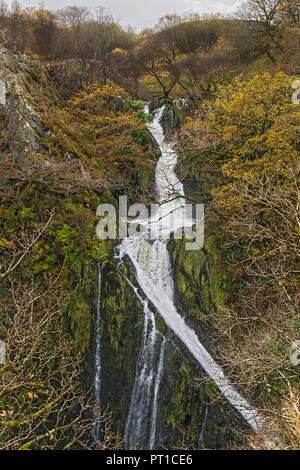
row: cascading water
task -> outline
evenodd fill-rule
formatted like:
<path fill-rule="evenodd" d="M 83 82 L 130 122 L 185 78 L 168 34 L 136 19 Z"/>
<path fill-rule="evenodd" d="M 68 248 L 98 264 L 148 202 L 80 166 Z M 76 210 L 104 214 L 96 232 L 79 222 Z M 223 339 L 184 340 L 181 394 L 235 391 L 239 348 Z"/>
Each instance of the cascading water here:
<path fill-rule="evenodd" d="M 95 355 L 94 378 L 94 395 L 95 401 L 98 407 L 100 413 L 100 407 L 101 377 L 101 263 L 97 263 L 98 281 L 98 290 L 96 307 L 95 332 Z M 100 441 L 99 440 L 100 430 L 100 418 L 99 420 L 92 429 L 92 435 L 96 442 Z"/>
<path fill-rule="evenodd" d="M 163 374 L 164 358 L 166 346 L 166 339 L 164 338 L 161 346 L 160 355 L 157 372 L 154 388 L 154 395 L 151 418 L 150 435 L 149 449 L 151 450 L 154 449 L 155 444 L 156 432 L 157 408 L 158 410 L 158 395 L 160 384 Z"/>
<path fill-rule="evenodd" d="M 166 340 L 155 328 L 155 317 L 153 312 L 149 309 L 148 300 L 144 300 L 130 281 L 120 269 L 120 262 L 119 267 L 119 271 L 133 290 L 143 306 L 144 319 L 142 343 L 137 363 L 135 380 L 131 396 L 130 405 L 125 427 L 125 433 L 124 440 L 126 449 L 135 449 L 149 447 L 155 443 L 156 423 L 157 400 L 160 382 L 162 377 L 164 353 Z M 157 350 L 160 340 L 161 342 L 160 356 L 157 359 Z"/>
<path fill-rule="evenodd" d="M 125 444 L 127 448 L 138 448 L 146 444 L 147 440 L 147 435 L 149 427 L 148 422 L 148 416 L 150 408 L 151 394 L 154 378 L 154 361 L 156 337 L 155 320 L 154 315 L 148 307 L 147 302 L 144 302 L 144 318 L 143 339 L 136 370 L 136 376 L 131 398 L 131 402 L 129 412 L 127 418 L 125 430 Z"/>
<path fill-rule="evenodd" d="M 148 300 L 153 304 L 168 326 L 186 346 L 198 362 L 215 383 L 230 403 L 237 409 L 254 431 L 261 431 L 264 427 L 264 421 L 258 413 L 239 393 L 224 375 L 223 371 L 200 342 L 194 330 L 187 325 L 183 317 L 178 313 L 174 301 L 174 289 L 172 271 L 165 235 L 166 230 L 170 230 L 170 214 L 176 213 L 177 226 L 187 223 L 184 210 L 185 204 L 183 186 L 177 177 L 174 170 L 178 158 L 171 145 L 165 142 L 164 132 L 160 123 L 164 108 L 162 107 L 154 113 L 154 121 L 147 126 L 161 148 L 161 155 L 156 168 L 156 183 L 160 204 L 157 215 L 152 218 L 152 230 L 158 235 L 156 240 L 147 240 L 143 233 L 124 239 L 117 249 L 117 256 L 121 262 L 124 257 L 128 256 L 134 266 L 136 279 Z M 137 369 L 137 376 L 126 426 L 126 442 L 131 438 L 133 443 L 136 443 L 136 433 L 134 429 L 141 427 L 140 411 L 134 411 L 135 407 L 139 408 L 143 405 L 144 395 L 139 391 L 141 387 L 141 380 L 144 380 L 147 388 L 145 403 L 149 408 L 149 398 L 147 394 L 150 390 L 153 382 L 153 369 L 149 366 L 153 341 L 149 337 L 148 324 L 153 325 L 151 315 L 144 307 L 145 321 L 143 344 Z M 156 410 L 152 414 L 152 425 L 155 430 Z M 150 439 L 150 448 L 154 447 L 154 440 Z M 156 377 L 157 381 L 162 371 Z M 173 231 L 177 228 L 173 226 Z"/>

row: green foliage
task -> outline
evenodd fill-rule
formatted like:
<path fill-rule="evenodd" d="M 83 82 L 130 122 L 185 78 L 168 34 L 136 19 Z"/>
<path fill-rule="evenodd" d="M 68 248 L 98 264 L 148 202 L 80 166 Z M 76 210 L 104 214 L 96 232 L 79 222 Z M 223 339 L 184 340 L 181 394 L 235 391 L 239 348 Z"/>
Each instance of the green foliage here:
<path fill-rule="evenodd" d="M 222 289 L 226 289 L 227 283 L 227 277 L 225 274 L 224 276 L 216 278 L 216 283 L 217 287 Z"/>
<path fill-rule="evenodd" d="M 148 130 L 146 129 L 134 129 L 131 134 L 134 141 L 135 142 L 143 146 L 149 145 L 151 142 L 151 137 Z"/>
<path fill-rule="evenodd" d="M 300 315 L 297 315 L 293 317 L 292 320 L 293 323 L 295 327 L 299 330 L 300 328 Z"/>
<path fill-rule="evenodd" d="M 183 398 L 185 395 L 186 388 L 191 378 L 189 369 L 183 361 L 179 369 L 178 378 L 175 385 L 173 394 L 171 398 L 170 405 L 170 413 L 168 414 L 168 418 L 167 423 L 172 425 L 174 429 L 175 428 L 181 429 L 184 424 L 184 422 L 186 411 Z"/>
<path fill-rule="evenodd" d="M 19 212 L 20 217 L 23 219 L 32 219 L 36 218 L 36 215 L 32 209 L 33 208 L 29 208 L 23 207 Z"/>
<path fill-rule="evenodd" d="M 131 109 L 136 112 L 142 111 L 145 105 L 145 102 L 141 100 L 128 100 L 128 104 L 130 108 Z"/>
<path fill-rule="evenodd" d="M 138 112 L 136 116 L 137 116 L 137 118 L 145 122 L 153 122 L 153 115 L 142 111 L 141 111 L 139 112 Z"/>

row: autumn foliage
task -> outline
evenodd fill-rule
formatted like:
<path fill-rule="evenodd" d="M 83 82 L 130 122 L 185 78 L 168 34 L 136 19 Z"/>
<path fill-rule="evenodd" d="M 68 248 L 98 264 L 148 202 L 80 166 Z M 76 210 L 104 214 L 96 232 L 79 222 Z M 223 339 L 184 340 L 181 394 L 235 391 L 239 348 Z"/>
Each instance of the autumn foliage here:
<path fill-rule="evenodd" d="M 290 358 L 294 342 L 299 336 L 299 238 L 300 234 L 299 213 L 299 143 L 300 111 L 299 106 L 292 103 L 292 79 L 282 73 L 272 75 L 268 73 L 247 78 L 237 77 L 229 86 L 219 87 L 217 101 L 203 103 L 193 120 L 188 120 L 182 131 L 182 152 L 192 158 L 211 165 L 221 164 L 224 184 L 212 191 L 212 203 L 220 218 L 219 235 L 222 241 L 222 248 L 227 264 L 226 271 L 231 283 L 231 304 L 221 305 L 213 316 L 213 324 L 216 329 L 216 348 L 233 381 L 268 414 L 287 439 L 291 447 L 297 446 L 298 433 L 291 432 L 291 417 L 280 417 L 280 406 L 291 409 L 290 396 L 296 396 L 299 385 L 299 367 L 292 364 Z M 294 429 L 299 425 L 294 421 Z"/>

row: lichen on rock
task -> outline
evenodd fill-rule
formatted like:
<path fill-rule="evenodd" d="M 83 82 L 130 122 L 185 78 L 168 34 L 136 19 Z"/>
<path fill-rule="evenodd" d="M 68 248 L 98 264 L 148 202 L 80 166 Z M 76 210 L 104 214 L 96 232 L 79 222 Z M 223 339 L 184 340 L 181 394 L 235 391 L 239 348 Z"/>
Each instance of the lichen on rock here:
<path fill-rule="evenodd" d="M 43 66 L 25 55 L 17 56 L 11 52 L 1 47 L 0 50 L 0 79 L 5 86 L 5 103 L 0 105 L 2 118 L 0 122 L 2 138 L 6 143 L 8 149 L 16 161 L 20 164 L 23 157 L 27 154 L 38 154 L 42 149 L 40 140 L 44 133 L 40 115 L 37 110 L 32 101 L 32 97 L 45 92 L 44 88 L 41 87 L 42 75 L 46 78 L 47 72 Z M 36 81 L 36 74 L 40 75 L 41 81 Z"/>

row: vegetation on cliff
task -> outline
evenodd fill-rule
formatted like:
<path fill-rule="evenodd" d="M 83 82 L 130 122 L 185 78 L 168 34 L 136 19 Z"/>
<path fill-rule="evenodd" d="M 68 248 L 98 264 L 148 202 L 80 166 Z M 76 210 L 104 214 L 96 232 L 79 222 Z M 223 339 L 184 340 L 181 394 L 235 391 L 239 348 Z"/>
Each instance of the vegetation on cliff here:
<path fill-rule="evenodd" d="M 232 18 L 202 17 L 198 14 L 167 15 L 139 34 L 123 29 L 107 10 L 99 7 L 93 16 L 86 7 L 67 7 L 54 13 L 43 8 L 25 9 L 15 1 L 10 9 L 3 0 L 0 6 L 0 80 L 6 84 L 6 103 L 0 106 L 0 338 L 7 344 L 7 363 L 1 367 L 0 402 L 0 448 L 17 449 L 79 448 L 91 446 L 89 431 L 100 415 L 83 384 L 90 383 L 90 354 L 97 284 L 96 262 L 102 261 L 103 271 L 104 379 L 111 387 L 104 394 L 104 402 L 112 405 L 115 413 L 113 423 L 109 414 L 103 414 L 103 448 L 119 448 L 133 379 L 142 323 L 141 304 L 127 292 L 125 282 L 112 260 L 112 241 L 99 242 L 95 234 L 97 206 L 102 202 L 117 204 L 118 194 L 125 193 L 133 200 L 153 200 L 152 182 L 158 149 L 145 125 L 151 116 L 143 112 L 144 100 L 151 100 L 151 110 L 164 102 L 163 125 L 167 134 L 177 140 L 180 161 L 177 169 L 187 184 L 197 183 L 191 199 L 207 203 L 205 248 L 200 252 L 184 252 L 184 243 L 175 241 L 169 245 L 180 301 L 189 321 L 207 340 L 228 375 L 250 402 L 267 415 L 289 449 L 299 448 L 299 361 L 290 362 L 299 333 L 299 190 L 300 106 L 291 102 L 292 84 L 299 73 L 300 36 L 299 1 L 271 0 L 248 0 Z M 241 437 L 228 430 L 235 421 L 211 384 L 196 384 L 197 367 L 176 342 L 160 318 L 156 327 L 169 338 L 166 361 L 170 374 L 162 380 L 164 392 L 160 405 L 159 432 L 173 434 L 166 442 L 171 447 L 195 447 L 199 426 L 208 403 L 213 411 L 208 417 L 208 434 L 204 438 L 204 447 L 222 448 Z M 242 446 L 258 448 L 262 445 L 249 440 Z"/>
<path fill-rule="evenodd" d="M 215 347 L 232 380 L 263 410 L 268 412 L 280 430 L 288 439 L 291 447 L 297 447 L 297 419 L 293 422 L 290 415 L 281 415 L 280 408 L 286 406 L 297 406 L 295 399 L 299 390 L 299 366 L 291 362 L 292 351 L 299 334 L 299 313 L 298 309 L 299 281 L 299 139 L 300 107 L 291 101 L 292 79 L 281 73 L 257 75 L 248 78 L 238 77 L 229 85 L 218 88 L 218 100 L 203 103 L 192 119 L 187 119 L 182 131 L 182 152 L 187 155 L 188 160 L 194 159 L 214 165 L 215 160 L 222 164 L 223 183 L 212 191 L 212 206 L 219 215 L 218 236 L 225 264 L 224 271 L 231 290 L 231 297 L 226 303 L 220 302 L 210 318 L 216 333 Z"/>
<path fill-rule="evenodd" d="M 82 388 L 82 372 L 87 369 L 84 359 L 91 342 L 91 332 L 93 321 L 93 306 L 96 296 L 96 263 L 111 256 L 111 242 L 101 243 L 96 237 L 96 209 L 101 200 L 115 202 L 114 194 L 122 188 L 129 194 L 138 190 L 140 182 L 144 187 L 152 177 L 157 150 L 145 127 L 146 114 L 141 113 L 140 105 L 130 101 L 128 94 L 114 83 L 88 87 L 64 102 L 57 97 L 57 91 L 45 68 L 36 61 L 25 57 L 21 59 L 2 48 L 2 75 L 9 84 L 11 68 L 18 67 L 24 73 L 11 77 L 19 92 L 9 98 L 9 104 L 14 113 L 6 113 L 7 107 L 3 106 L 3 128 L 8 144 L 3 147 L 1 157 L 1 192 L 0 225 L 1 312 L 0 333 L 7 349 L 7 363 L 1 368 L 3 381 L 1 387 L 1 447 L 14 449 L 49 448 L 73 448 L 80 443 L 88 446 L 88 431 L 98 419 L 89 393 Z M 110 416 L 106 414 L 103 421 L 106 425 L 106 437 L 101 448 L 117 444 L 110 431 Z M 34 125 L 27 128 L 24 108 L 31 114 L 38 116 L 39 136 Z M 34 144 L 20 154 L 18 150 L 27 137 Z"/>

